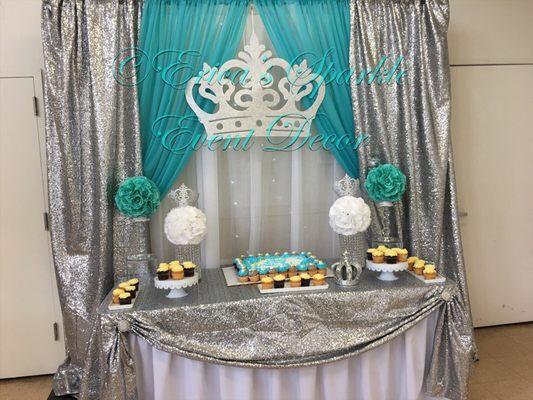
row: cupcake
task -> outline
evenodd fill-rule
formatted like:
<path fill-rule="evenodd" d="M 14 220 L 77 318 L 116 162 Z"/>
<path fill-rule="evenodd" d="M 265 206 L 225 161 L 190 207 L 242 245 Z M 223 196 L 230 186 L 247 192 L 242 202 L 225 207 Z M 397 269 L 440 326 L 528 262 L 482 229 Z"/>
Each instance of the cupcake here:
<path fill-rule="evenodd" d="M 414 263 L 413 268 L 414 272 L 418 275 L 422 275 L 424 270 L 425 262 L 424 260 L 419 259 Z"/>
<path fill-rule="evenodd" d="M 377 250 L 379 250 L 383 252 L 387 251 L 388 249 L 388 247 L 383 245 L 379 245 L 377 248 Z"/>
<path fill-rule="evenodd" d="M 283 288 L 285 284 L 285 276 L 281 274 L 278 274 L 273 277 L 274 282 L 274 288 Z"/>
<path fill-rule="evenodd" d="M 391 249 L 389 250 L 387 250 L 384 254 L 385 258 L 385 262 L 388 264 L 396 264 L 398 259 L 398 256 L 396 251 Z"/>
<path fill-rule="evenodd" d="M 301 264 L 297 266 L 297 270 L 299 275 L 301 275 L 303 273 L 307 273 L 308 271 L 308 266 L 304 264 Z"/>
<path fill-rule="evenodd" d="M 396 250 L 397 254 L 397 261 L 400 262 L 406 262 L 408 258 L 408 253 L 407 249 L 403 248 L 399 248 L 401 249 Z"/>
<path fill-rule="evenodd" d="M 166 263 L 161 263 L 158 268 L 157 271 L 157 276 L 159 280 L 168 280 L 169 278 L 169 265 Z"/>
<path fill-rule="evenodd" d="M 121 293 L 119 296 L 119 304 L 122 305 L 127 305 L 132 303 L 132 298 L 130 293 L 128 293 L 124 292 L 126 293 Z"/>
<path fill-rule="evenodd" d="M 187 261 L 183 263 L 184 272 L 184 276 L 186 277 L 190 277 L 194 276 L 194 274 L 196 266 L 193 262 Z"/>
<path fill-rule="evenodd" d="M 369 248 L 366 252 L 366 259 L 370 261 L 374 260 L 373 259 L 373 255 L 372 257 L 374 251 L 376 251 L 376 249 L 374 248 Z"/>
<path fill-rule="evenodd" d="M 263 289 L 272 289 L 274 286 L 274 282 L 273 278 L 269 277 L 270 276 L 266 276 L 261 279 L 262 290 Z"/>
<path fill-rule="evenodd" d="M 132 299 L 136 297 L 136 290 L 135 286 L 128 286 L 124 289 L 125 291 L 125 293 L 129 293 L 130 294 Z"/>
<path fill-rule="evenodd" d="M 184 268 L 179 264 L 177 265 L 172 265 L 170 269 L 171 279 L 176 280 L 180 280 L 184 279 Z"/>
<path fill-rule="evenodd" d="M 384 252 L 380 250 L 375 250 L 372 254 L 372 261 L 375 263 L 383 263 L 384 261 Z"/>
<path fill-rule="evenodd" d="M 314 263 L 309 263 L 307 264 L 308 268 L 308 273 L 312 275 L 316 274 L 318 271 L 317 265 Z"/>
<path fill-rule="evenodd" d="M 122 289 L 116 288 L 118 289 L 113 290 L 112 295 L 112 302 L 115 304 L 119 304 L 119 298 L 120 294 L 124 293 L 126 292 Z"/>
<path fill-rule="evenodd" d="M 319 273 L 316 274 L 312 276 L 313 281 L 313 285 L 316 286 L 324 285 L 325 283 L 325 276 Z"/>
<path fill-rule="evenodd" d="M 125 281 L 127 282 L 123 282 L 118 285 L 119 290 L 120 289 L 124 289 L 123 290 L 127 287 L 130 286 L 129 282 Z"/>
<path fill-rule="evenodd" d="M 258 271 L 261 279 L 267 276 L 268 276 L 269 270 L 269 268 L 264 266 L 261 266 Z"/>
<path fill-rule="evenodd" d="M 295 276 L 294 276 L 289 279 L 290 283 L 290 287 L 300 287 L 302 283 L 301 278 L 301 277 L 297 275 Z"/>
<path fill-rule="evenodd" d="M 322 261 L 319 261 L 317 264 L 318 271 L 317 272 L 325 276 L 327 275 L 327 264 Z"/>
<path fill-rule="evenodd" d="M 288 274 L 289 278 L 298 274 L 298 271 L 296 266 L 295 265 L 291 265 L 289 268 Z"/>
<path fill-rule="evenodd" d="M 289 269 L 289 266 L 287 265 L 281 265 L 278 269 L 279 274 L 281 274 L 287 277 Z"/>
<path fill-rule="evenodd" d="M 277 268 L 271 267 L 269 270 L 269 271 L 268 275 L 273 278 L 278 274 Z"/>
<path fill-rule="evenodd" d="M 173 260 L 175 261 L 171 261 L 169 264 L 169 267 L 172 268 L 174 266 L 181 265 L 181 263 L 177 260 Z"/>
<path fill-rule="evenodd" d="M 243 283 L 248 282 L 249 278 L 249 274 L 247 270 L 246 269 L 242 269 L 237 272 L 239 282 Z"/>
<path fill-rule="evenodd" d="M 131 286 L 135 286 L 137 291 L 139 290 L 139 279 L 137 278 L 132 278 L 134 279 L 130 279 L 127 283 Z"/>
<path fill-rule="evenodd" d="M 301 286 L 310 286 L 311 278 L 311 277 L 308 273 L 304 273 L 299 276 L 301 279 Z"/>
<path fill-rule="evenodd" d="M 248 278 L 250 282 L 257 282 L 261 279 L 260 278 L 259 274 L 257 270 L 251 270 L 248 275 Z"/>
<path fill-rule="evenodd" d="M 408 266 L 408 270 L 413 271 L 414 267 L 413 269 L 415 263 L 418 259 L 418 257 L 414 256 L 412 256 L 407 259 Z"/>
<path fill-rule="evenodd" d="M 434 265 L 432 264 L 426 264 L 424 267 L 423 272 L 424 278 L 427 280 L 435 279 L 437 277 L 437 273 Z"/>

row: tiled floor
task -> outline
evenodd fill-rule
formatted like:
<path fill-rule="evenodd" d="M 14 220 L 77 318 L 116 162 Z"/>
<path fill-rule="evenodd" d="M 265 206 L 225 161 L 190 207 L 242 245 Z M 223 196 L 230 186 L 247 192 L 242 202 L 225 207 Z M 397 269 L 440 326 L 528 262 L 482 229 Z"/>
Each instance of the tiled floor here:
<path fill-rule="evenodd" d="M 475 363 L 473 374 L 470 381 L 469 400 L 533 400 L 533 323 L 522 324 L 476 329 L 475 333 L 481 360 Z M 0 400 L 42 400 L 47 399 L 51 388 L 51 376 L 34 377 L 4 380 L 0 380 Z"/>
<path fill-rule="evenodd" d="M 481 361 L 475 363 L 473 375 L 470 380 L 469 400 L 533 400 L 533 323 L 476 329 L 475 334 Z"/>
<path fill-rule="evenodd" d="M 51 390 L 52 376 L 48 375 L 44 376 L 0 380 L 0 400 L 47 400 Z"/>

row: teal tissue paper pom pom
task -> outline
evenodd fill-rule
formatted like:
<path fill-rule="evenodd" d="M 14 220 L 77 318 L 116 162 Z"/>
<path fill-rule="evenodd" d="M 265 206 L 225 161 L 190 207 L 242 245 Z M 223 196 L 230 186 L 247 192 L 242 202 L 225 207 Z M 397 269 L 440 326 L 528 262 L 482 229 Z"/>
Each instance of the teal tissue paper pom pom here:
<path fill-rule="evenodd" d="M 365 188 L 370 198 L 376 202 L 395 202 L 399 201 L 405 191 L 406 183 L 406 177 L 398 168 L 390 164 L 384 164 L 370 170 L 365 181 Z"/>
<path fill-rule="evenodd" d="M 121 183 L 115 196 L 115 202 L 116 206 L 121 213 L 131 218 L 144 217 L 148 217 L 153 214 L 159 205 L 160 201 L 159 191 L 154 182 L 143 176 L 129 177 Z"/>

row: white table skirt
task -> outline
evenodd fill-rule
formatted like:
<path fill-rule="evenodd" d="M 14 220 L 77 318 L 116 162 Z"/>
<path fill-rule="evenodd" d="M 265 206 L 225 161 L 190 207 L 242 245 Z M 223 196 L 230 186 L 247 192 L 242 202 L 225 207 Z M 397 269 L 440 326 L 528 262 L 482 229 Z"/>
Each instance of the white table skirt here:
<path fill-rule="evenodd" d="M 421 392 L 431 353 L 436 320 L 435 312 L 430 316 L 390 342 L 356 356 L 340 361 L 310 367 L 283 369 L 265 369 L 243 368 L 218 365 L 189 359 L 158 350 L 142 339 L 130 334 L 130 342 L 137 369 L 137 384 L 140 400 L 343 400 L 413 400 L 430 399 Z"/>

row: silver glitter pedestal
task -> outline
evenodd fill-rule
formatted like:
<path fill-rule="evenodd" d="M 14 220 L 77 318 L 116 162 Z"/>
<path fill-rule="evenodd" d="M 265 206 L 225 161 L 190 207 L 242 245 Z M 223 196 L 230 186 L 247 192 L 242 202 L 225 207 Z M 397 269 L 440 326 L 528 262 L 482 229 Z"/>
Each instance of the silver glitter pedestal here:
<path fill-rule="evenodd" d="M 397 224 L 395 204 L 391 202 L 376 202 L 377 218 L 377 227 L 373 227 L 372 234 L 372 247 L 376 247 L 380 245 L 384 245 L 390 248 L 403 247 L 402 241 L 399 238 L 398 232 L 400 227 Z"/>
<path fill-rule="evenodd" d="M 340 253 L 344 258 L 345 253 L 349 261 L 358 263 L 362 266 L 364 264 L 366 249 L 366 243 L 364 233 L 360 233 L 353 235 L 339 235 Z"/>
<path fill-rule="evenodd" d="M 196 272 L 201 281 L 201 258 L 200 245 L 176 245 L 175 248 L 175 258 L 182 263 L 185 261 L 190 261 L 197 265 Z"/>
<path fill-rule="evenodd" d="M 135 218 L 130 220 L 130 226 L 131 232 L 127 260 L 127 278 L 148 275 L 153 271 L 156 264 L 156 259 L 154 255 L 150 253 L 150 238 L 149 218 Z"/>

